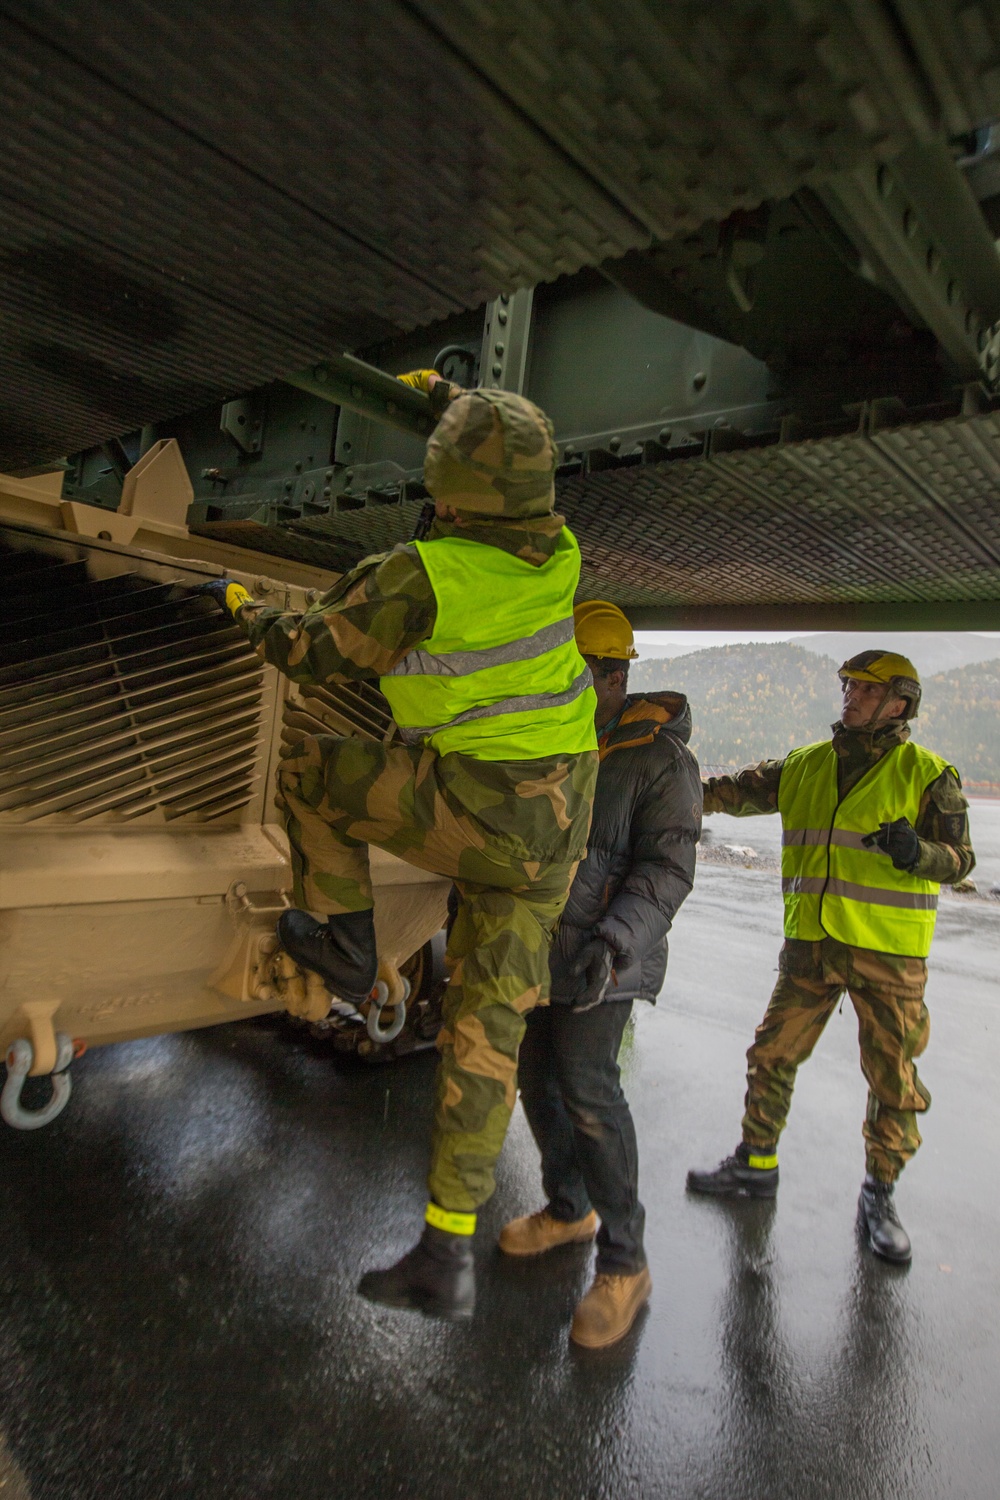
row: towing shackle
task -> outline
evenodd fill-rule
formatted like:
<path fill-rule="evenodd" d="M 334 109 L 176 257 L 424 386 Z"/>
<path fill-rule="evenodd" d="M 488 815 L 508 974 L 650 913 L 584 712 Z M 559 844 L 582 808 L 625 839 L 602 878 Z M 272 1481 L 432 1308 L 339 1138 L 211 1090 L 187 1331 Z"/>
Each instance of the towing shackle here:
<path fill-rule="evenodd" d="M 0 1116 L 8 1125 L 21 1130 L 33 1130 L 47 1125 L 57 1117 L 65 1107 L 71 1094 L 71 1078 L 68 1070 L 74 1056 L 74 1043 L 68 1035 L 59 1031 L 56 1035 L 57 1050 L 55 1066 L 51 1075 L 52 1094 L 48 1102 L 40 1108 L 28 1109 L 21 1105 L 21 1091 L 34 1062 L 34 1050 L 31 1042 L 25 1038 L 18 1039 L 9 1048 L 6 1055 L 7 1078 L 0 1095 Z"/>

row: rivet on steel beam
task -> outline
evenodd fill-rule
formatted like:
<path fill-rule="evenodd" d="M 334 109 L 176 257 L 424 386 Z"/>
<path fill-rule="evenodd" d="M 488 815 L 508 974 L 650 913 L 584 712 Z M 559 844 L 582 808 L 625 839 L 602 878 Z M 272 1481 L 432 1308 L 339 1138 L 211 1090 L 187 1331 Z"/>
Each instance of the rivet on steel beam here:
<path fill-rule="evenodd" d="M 509 304 L 510 298 L 509 294 L 502 293 L 500 297 L 500 302 L 505 305 Z"/>
<path fill-rule="evenodd" d="M 508 320 L 508 313 L 503 309 L 499 309 L 497 315 L 497 320 L 501 325 L 505 325 Z"/>
<path fill-rule="evenodd" d="M 608 443 L 608 447 L 611 452 L 618 452 L 621 446 L 621 437 L 616 435 L 610 438 Z"/>
<path fill-rule="evenodd" d="M 503 368 L 501 363 L 498 362 L 493 364 L 492 368 L 492 372 L 494 376 L 499 378 L 502 374 Z"/>
<path fill-rule="evenodd" d="M 666 446 L 670 443 L 672 435 L 671 429 L 666 428 L 659 430 L 658 437 L 658 441 L 661 445 Z"/>
<path fill-rule="evenodd" d="M 499 341 L 494 345 L 495 352 L 498 356 L 502 356 L 505 348 L 503 342 Z"/>

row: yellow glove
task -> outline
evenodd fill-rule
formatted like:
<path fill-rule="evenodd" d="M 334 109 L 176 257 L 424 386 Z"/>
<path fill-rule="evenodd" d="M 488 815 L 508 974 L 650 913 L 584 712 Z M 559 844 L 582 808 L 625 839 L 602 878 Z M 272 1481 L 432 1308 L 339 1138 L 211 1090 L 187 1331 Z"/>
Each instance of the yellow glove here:
<path fill-rule="evenodd" d="M 219 578 L 195 586 L 190 592 L 197 594 L 202 594 L 211 598 L 222 608 L 229 611 L 234 617 L 243 605 L 252 601 L 252 597 L 242 585 L 228 578 Z"/>
<path fill-rule="evenodd" d="M 250 594 L 242 585 L 236 582 L 229 582 L 225 597 L 225 607 L 235 616 L 243 605 L 253 602 Z"/>
<path fill-rule="evenodd" d="M 434 369 L 422 369 L 405 373 L 396 377 L 401 383 L 430 395 L 431 387 L 443 378 Z"/>
<path fill-rule="evenodd" d="M 400 382 L 428 394 L 432 414 L 439 418 L 451 400 L 463 393 L 463 388 L 448 381 L 434 370 L 424 369 L 409 372 L 396 377 Z"/>

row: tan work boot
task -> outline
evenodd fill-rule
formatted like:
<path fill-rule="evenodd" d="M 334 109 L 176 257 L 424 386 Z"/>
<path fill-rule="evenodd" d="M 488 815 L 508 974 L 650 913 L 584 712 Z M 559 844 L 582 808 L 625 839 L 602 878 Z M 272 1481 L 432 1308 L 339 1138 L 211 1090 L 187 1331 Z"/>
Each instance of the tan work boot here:
<path fill-rule="evenodd" d="M 587 1242 L 595 1237 L 598 1225 L 597 1214 L 592 1210 L 581 1220 L 568 1222 L 557 1220 L 544 1209 L 531 1215 L 518 1218 L 508 1223 L 499 1236 L 499 1247 L 506 1254 L 513 1256 L 534 1256 L 566 1244 Z"/>
<path fill-rule="evenodd" d="M 590 1288 L 576 1308 L 570 1332 L 571 1341 L 588 1348 L 601 1348 L 617 1342 L 628 1332 L 640 1310 L 648 1300 L 652 1290 L 651 1277 L 647 1266 L 635 1274 L 598 1274 Z"/>

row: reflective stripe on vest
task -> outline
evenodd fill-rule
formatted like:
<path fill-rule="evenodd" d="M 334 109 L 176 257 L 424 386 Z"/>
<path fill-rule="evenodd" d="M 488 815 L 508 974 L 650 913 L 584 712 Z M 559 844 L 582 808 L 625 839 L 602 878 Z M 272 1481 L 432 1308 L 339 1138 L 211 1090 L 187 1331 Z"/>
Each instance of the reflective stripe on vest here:
<path fill-rule="evenodd" d="M 782 892 L 788 894 L 798 894 L 807 893 L 845 897 L 858 901 L 917 910 L 937 910 L 939 895 L 914 892 L 891 891 L 883 888 L 863 885 L 842 879 L 795 876 L 782 879 Z"/>
<path fill-rule="evenodd" d="M 593 681 L 590 669 L 586 667 L 564 693 L 526 695 L 516 698 L 507 698 L 494 703 L 473 708 L 456 715 L 446 725 L 400 728 L 401 736 L 406 743 L 416 743 L 458 725 L 469 723 L 474 720 L 549 709 L 571 703 L 591 686 Z"/>
<path fill-rule="evenodd" d="M 429 675 L 464 676 L 489 667 L 533 659 L 574 638 L 574 619 L 571 615 L 565 619 L 545 627 L 531 635 L 497 647 L 435 654 L 415 648 L 389 671 L 388 676 Z"/>
<path fill-rule="evenodd" d="M 842 847 L 863 849 L 867 847 L 863 842 L 865 835 L 837 828 L 831 829 L 801 828 L 803 829 L 784 829 L 782 835 L 782 845 L 787 846 L 835 844 Z"/>
<path fill-rule="evenodd" d="M 412 650 L 379 682 L 406 743 L 428 743 L 441 754 L 457 751 L 485 760 L 525 760 L 596 749 L 593 715 L 596 704 L 590 673 L 576 647 L 571 606 L 579 578 L 579 549 L 571 533 L 564 526 L 552 557 L 539 566 L 489 545 L 461 537 L 446 537 L 416 544 L 436 596 L 434 632 Z"/>
<path fill-rule="evenodd" d="M 782 821 L 782 877 L 786 937 L 815 941 L 828 935 L 853 946 L 925 958 L 933 936 L 939 885 L 896 869 L 887 854 L 862 842 L 882 822 L 904 817 L 916 824 L 924 791 L 949 766 L 943 759 L 908 741 L 893 748 L 872 767 L 841 801 L 837 788 L 838 756 L 829 741 L 790 752 L 782 768 L 778 800 Z"/>

